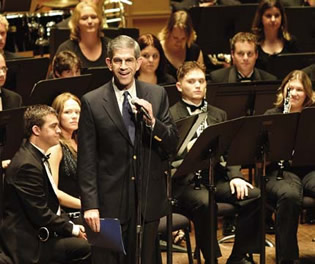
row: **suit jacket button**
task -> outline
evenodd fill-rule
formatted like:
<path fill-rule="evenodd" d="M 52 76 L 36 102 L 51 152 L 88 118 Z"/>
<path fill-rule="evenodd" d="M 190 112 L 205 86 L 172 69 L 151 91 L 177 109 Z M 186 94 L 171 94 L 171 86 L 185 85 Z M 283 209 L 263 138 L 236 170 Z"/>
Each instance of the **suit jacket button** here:
<path fill-rule="evenodd" d="M 135 155 L 133 155 L 133 159 L 136 160 L 137 158 L 137 156 Z"/>
<path fill-rule="evenodd" d="M 131 180 L 134 181 L 135 179 L 135 177 L 131 177 Z"/>

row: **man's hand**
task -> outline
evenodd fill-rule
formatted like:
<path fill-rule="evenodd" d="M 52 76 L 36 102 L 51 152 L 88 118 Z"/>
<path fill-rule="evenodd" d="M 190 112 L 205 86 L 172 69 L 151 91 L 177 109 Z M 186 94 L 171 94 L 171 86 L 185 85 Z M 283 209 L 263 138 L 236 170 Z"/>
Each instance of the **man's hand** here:
<path fill-rule="evenodd" d="M 100 223 L 99 210 L 97 209 L 91 209 L 84 212 L 84 218 L 87 224 L 88 224 L 92 231 L 96 232 L 100 232 Z"/>
<path fill-rule="evenodd" d="M 80 225 L 79 224 L 80 231 L 78 237 L 83 239 L 87 240 L 87 236 L 86 235 L 84 226 Z"/>
<path fill-rule="evenodd" d="M 251 184 L 240 178 L 235 178 L 230 181 L 230 185 L 231 193 L 233 194 L 236 192 L 237 199 L 241 199 L 242 200 L 246 197 L 248 196 L 248 187 L 252 189 L 254 188 Z"/>
<path fill-rule="evenodd" d="M 153 115 L 152 104 L 147 101 L 143 99 L 138 98 L 134 98 L 133 100 L 134 104 L 141 106 L 146 109 L 148 113 L 151 118 L 151 120 L 149 120 L 144 114 L 143 117 L 147 125 L 154 126 L 155 122 L 155 119 Z"/>

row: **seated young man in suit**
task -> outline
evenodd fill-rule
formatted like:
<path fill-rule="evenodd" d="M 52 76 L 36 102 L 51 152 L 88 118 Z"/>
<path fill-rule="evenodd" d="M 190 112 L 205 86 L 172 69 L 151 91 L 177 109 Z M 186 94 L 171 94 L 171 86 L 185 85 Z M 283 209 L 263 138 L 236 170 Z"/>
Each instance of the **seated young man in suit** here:
<path fill-rule="evenodd" d="M 0 235 L 8 255 L 15 264 L 34 263 L 48 263 L 52 262 L 63 263 L 82 263 L 90 257 L 90 246 L 87 241 L 83 226 L 75 225 L 61 212 L 59 202 L 56 195 L 56 187 L 52 178 L 48 162 L 49 155 L 46 153 L 49 148 L 59 143 L 59 138 L 60 130 L 56 112 L 53 108 L 45 105 L 37 105 L 28 107 L 24 115 L 25 129 L 26 140 L 22 144 L 20 148 L 13 158 L 6 172 L 4 187 L 4 205 L 3 220 Z"/>
<path fill-rule="evenodd" d="M 227 264 L 250 264 L 252 261 L 246 258 L 246 253 L 252 253 L 257 252 L 259 245 L 257 244 L 258 238 L 257 222 L 259 218 L 259 208 L 258 203 L 260 195 L 260 190 L 252 186 L 251 184 L 244 180 L 239 166 L 226 166 L 219 163 L 215 165 L 215 181 L 216 187 L 215 198 L 217 202 L 224 202 L 231 203 L 240 208 L 236 229 L 236 234 L 234 246 L 231 254 L 228 260 Z M 205 112 L 208 115 L 197 130 L 196 135 L 198 137 L 206 127 L 222 122 L 226 120 L 226 113 L 222 110 L 208 104 L 205 99 L 206 90 L 205 67 L 193 61 L 191 62 L 186 62 L 179 68 L 177 76 L 178 81 L 176 84 L 178 90 L 182 95 L 181 100 L 171 107 L 170 111 L 174 121 L 182 119 L 189 116 Z M 218 258 L 221 254 L 217 243 L 216 252 L 210 252 L 210 226 L 209 217 L 210 211 L 208 201 L 209 192 L 207 187 L 208 169 L 201 172 L 203 183 L 200 190 L 195 188 L 195 178 L 193 173 L 173 179 L 173 194 L 179 205 L 191 218 L 194 223 L 197 243 L 201 250 L 205 259 L 205 263 L 209 263 L 210 255 L 215 254 Z M 188 151 L 196 139 L 195 137 L 188 145 L 187 150 Z"/>
<path fill-rule="evenodd" d="M 209 74 L 209 77 L 212 82 L 219 83 L 229 83 L 251 81 L 270 81 L 278 79 L 273 75 L 257 68 L 255 68 L 255 64 L 258 57 L 257 44 L 256 37 L 254 34 L 247 32 L 239 32 L 232 38 L 231 43 L 231 53 L 233 64 L 231 67 L 221 69 L 213 71 Z"/>

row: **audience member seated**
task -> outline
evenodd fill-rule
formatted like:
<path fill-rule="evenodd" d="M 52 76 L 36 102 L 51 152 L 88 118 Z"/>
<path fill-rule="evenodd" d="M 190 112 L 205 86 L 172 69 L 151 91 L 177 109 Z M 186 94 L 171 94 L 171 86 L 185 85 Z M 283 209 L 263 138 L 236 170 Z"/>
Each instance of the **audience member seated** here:
<path fill-rule="evenodd" d="M 303 194 L 310 196 L 315 197 L 315 172 L 314 167 L 291 167 L 289 160 L 284 162 L 272 163 L 267 167 L 266 176 L 267 176 L 266 187 L 267 198 L 275 205 L 277 217 L 276 224 L 276 231 L 279 237 L 277 244 L 278 248 L 280 264 L 293 264 L 298 263 L 299 253 L 297 234 L 300 213 L 302 204 Z M 266 114 L 274 114 L 300 112 L 306 107 L 313 105 L 315 101 L 312 89 L 312 84 L 308 76 L 302 71 L 296 70 L 288 74 L 284 79 L 280 87 L 275 104 L 275 108 L 267 110 Z"/>
<path fill-rule="evenodd" d="M 105 60 L 107 56 L 107 46 L 108 40 L 103 36 L 102 27 L 102 11 L 92 2 L 80 2 L 74 10 L 69 23 L 70 31 L 70 39 L 61 44 L 58 49 L 57 53 L 64 50 L 69 50 L 76 54 L 79 57 L 82 64 L 82 68 L 85 68 L 101 66 L 106 66 Z"/>
<path fill-rule="evenodd" d="M 51 77 L 56 78 L 60 78 L 78 76 L 80 75 L 81 67 L 81 63 L 79 58 L 72 52 L 68 50 L 64 50 L 55 55 L 52 64 L 52 72 Z"/>
<path fill-rule="evenodd" d="M 6 18 L 6 17 L 0 14 L 0 53 L 4 55 L 5 59 L 7 60 L 23 58 L 25 57 L 19 55 L 16 53 L 5 50 L 7 35 L 7 34 L 9 27 L 9 23 Z"/>
<path fill-rule="evenodd" d="M 203 55 L 201 50 L 199 46 L 194 42 L 196 38 L 196 33 L 193 28 L 192 21 L 190 15 L 185 11 L 178 11 L 171 14 L 167 24 L 161 31 L 158 36 L 161 42 L 167 61 L 167 73 L 171 74 L 175 79 L 176 77 L 177 69 L 186 61 L 197 61 L 203 64 Z"/>
<path fill-rule="evenodd" d="M 210 72 L 209 78 L 212 82 L 221 83 L 247 82 L 251 81 L 255 81 L 276 80 L 276 77 L 262 70 L 255 67 L 255 64 L 258 57 L 257 44 L 255 35 L 251 33 L 245 32 L 239 32 L 232 38 L 231 43 L 231 53 L 233 64 L 231 67 L 221 69 Z"/>
<path fill-rule="evenodd" d="M 58 199 L 56 193 L 56 188 L 49 167 L 47 152 L 49 148 L 59 143 L 59 138 L 60 130 L 56 112 L 53 108 L 43 105 L 29 106 L 24 114 L 25 130 L 25 140 L 18 151 L 14 156 L 6 172 L 4 183 L 4 209 L 0 235 L 9 256 L 15 264 L 28 263 L 48 263 L 52 262 L 63 263 L 80 263 L 90 257 L 90 246 L 86 239 L 86 235 L 83 226 L 73 224 L 61 211 Z"/>
<path fill-rule="evenodd" d="M 302 69 L 302 71 L 303 71 L 308 75 L 312 82 L 315 82 L 315 64 L 313 64 L 309 66 Z"/>
<path fill-rule="evenodd" d="M 138 41 L 141 51 L 142 62 L 139 70 L 136 75 L 138 80 L 154 84 L 164 85 L 163 84 L 175 83 L 176 79 L 171 75 L 167 73 L 165 68 L 166 66 L 166 59 L 161 45 L 159 40 L 154 35 L 150 34 L 144 34 L 138 38 Z"/>
<path fill-rule="evenodd" d="M 259 46 L 258 47 L 258 58 L 256 63 L 256 67 L 261 69 L 266 70 L 271 56 L 275 56 L 282 53 L 293 53 L 298 51 L 295 37 L 291 35 L 288 31 L 288 23 L 284 8 L 282 4 L 281 0 L 262 0 L 259 5 L 256 11 L 252 26 L 252 32 L 256 35 Z"/>
<path fill-rule="evenodd" d="M 83 223 L 80 214 L 81 204 L 77 176 L 77 135 L 78 123 L 81 109 L 80 105 L 81 105 L 80 101 L 75 95 L 68 93 L 63 93 L 56 97 L 51 106 L 57 111 L 59 122 L 59 126 L 61 130 L 60 139 L 60 144 L 57 144 L 48 150 L 51 154 L 49 162 L 51 166 L 53 177 L 57 187 L 57 196 L 63 209 L 68 213 L 70 218 L 74 223 L 81 224 Z"/>
<path fill-rule="evenodd" d="M 241 208 L 237 223 L 235 241 L 232 252 L 227 262 L 229 264 L 248 264 L 252 262 L 246 258 L 246 253 L 258 252 L 259 249 L 257 224 L 259 220 L 259 203 L 260 191 L 244 180 L 239 166 L 233 166 L 227 167 L 218 162 L 215 167 L 215 180 L 216 188 L 215 197 L 217 202 L 224 202 L 231 203 Z M 182 99 L 170 108 L 173 119 L 177 121 L 186 117 L 204 112 L 208 113 L 207 117 L 197 130 L 196 137 L 200 135 L 204 129 L 211 125 L 225 121 L 227 117 L 224 111 L 208 104 L 205 99 L 206 90 L 205 67 L 197 62 L 186 62 L 178 69 L 178 81 L 176 84 L 178 91 L 181 92 Z M 200 173 L 202 177 L 200 189 L 194 188 L 199 183 L 195 174 L 189 174 L 182 177 L 173 178 L 173 194 L 178 203 L 191 218 L 194 224 L 197 243 L 201 250 L 205 259 L 205 263 L 210 263 L 210 214 L 208 200 L 209 195 L 208 186 L 208 170 L 204 170 Z M 216 258 L 221 255 L 218 244 L 216 242 Z M 189 151 L 196 139 L 195 137 L 188 145 L 187 151 Z M 177 157 L 177 161 L 184 157 Z"/>

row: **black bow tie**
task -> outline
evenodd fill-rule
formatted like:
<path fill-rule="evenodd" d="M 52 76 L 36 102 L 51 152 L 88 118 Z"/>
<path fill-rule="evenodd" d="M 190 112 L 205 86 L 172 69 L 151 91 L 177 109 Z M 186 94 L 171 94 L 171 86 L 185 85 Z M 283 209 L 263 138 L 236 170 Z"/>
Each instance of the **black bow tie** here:
<path fill-rule="evenodd" d="M 49 160 L 51 153 L 50 153 L 46 155 L 43 155 L 42 160 L 43 162 L 47 162 Z"/>
<path fill-rule="evenodd" d="M 254 80 L 254 74 L 250 75 L 252 76 L 246 77 L 242 76 L 239 72 L 237 75 L 237 78 L 240 83 L 241 82 L 250 82 Z"/>
<path fill-rule="evenodd" d="M 198 106 L 187 103 L 183 101 L 182 101 L 186 106 L 190 108 L 191 112 L 193 112 L 197 110 L 197 109 L 201 110 L 201 109 L 204 105 L 204 99 L 201 104 Z"/>

